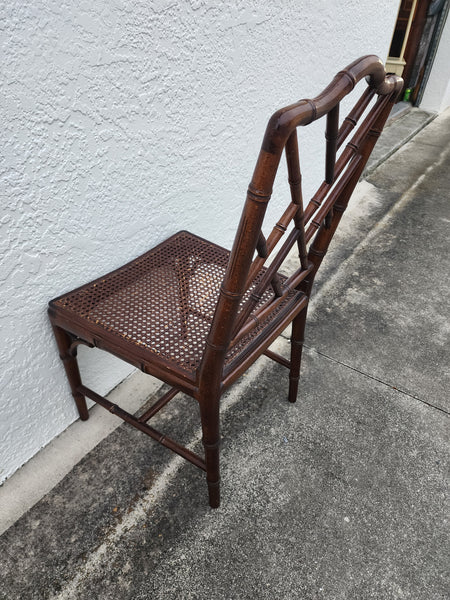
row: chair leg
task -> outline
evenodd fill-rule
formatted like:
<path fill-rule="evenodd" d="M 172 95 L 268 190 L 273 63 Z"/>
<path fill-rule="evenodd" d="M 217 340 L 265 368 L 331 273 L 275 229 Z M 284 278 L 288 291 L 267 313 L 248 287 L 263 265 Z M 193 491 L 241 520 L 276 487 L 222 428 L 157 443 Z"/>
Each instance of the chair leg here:
<path fill-rule="evenodd" d="M 220 505 L 220 469 L 219 467 L 220 439 L 219 407 L 220 393 L 213 397 L 200 398 L 200 408 L 203 438 L 202 440 L 205 452 L 206 474 L 209 496 L 209 503 L 212 508 L 218 508 Z"/>
<path fill-rule="evenodd" d="M 77 359 L 69 351 L 71 339 L 65 330 L 57 326 L 52 324 L 53 329 L 59 351 L 60 358 L 63 362 L 71 389 L 79 414 L 81 420 L 86 420 L 89 418 L 89 414 L 86 402 L 85 397 L 76 390 L 81 384 L 81 379 Z"/>
<path fill-rule="evenodd" d="M 289 393 L 288 398 L 291 403 L 296 402 L 298 390 L 299 378 L 303 345 L 307 312 L 307 308 L 305 308 L 295 318 L 292 323 L 291 348 L 291 364 L 289 378 Z"/>

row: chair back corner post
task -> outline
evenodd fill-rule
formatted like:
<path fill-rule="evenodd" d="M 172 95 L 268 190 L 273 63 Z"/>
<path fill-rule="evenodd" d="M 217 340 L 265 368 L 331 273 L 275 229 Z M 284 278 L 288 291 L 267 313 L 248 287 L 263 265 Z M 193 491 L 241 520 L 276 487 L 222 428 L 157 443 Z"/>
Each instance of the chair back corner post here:
<path fill-rule="evenodd" d="M 211 384 L 220 390 L 222 373 L 228 348 L 233 335 L 233 329 L 236 323 L 240 304 L 244 295 L 252 260 L 260 239 L 262 226 L 267 206 L 272 194 L 272 189 L 284 145 L 273 141 L 271 121 L 269 122 L 252 178 L 248 187 L 246 199 L 230 255 L 227 268 L 219 292 L 219 296 L 200 367 L 198 379 L 199 394 Z"/>
<path fill-rule="evenodd" d="M 270 198 L 276 167 L 272 169 L 273 178 L 263 181 L 263 173 L 267 177 L 267 170 L 261 163 L 267 164 L 262 150 L 252 181 L 249 186 L 245 204 L 230 255 L 226 272 L 219 290 L 219 296 L 212 322 L 207 338 L 204 352 L 198 372 L 198 384 L 197 399 L 199 403 L 201 420 L 210 506 L 217 507 L 220 503 L 220 470 L 219 457 L 220 435 L 220 419 L 219 414 L 220 400 L 223 389 L 223 371 L 227 353 L 242 298 L 245 291 L 245 286 L 253 255 L 257 246 L 267 205 Z"/>

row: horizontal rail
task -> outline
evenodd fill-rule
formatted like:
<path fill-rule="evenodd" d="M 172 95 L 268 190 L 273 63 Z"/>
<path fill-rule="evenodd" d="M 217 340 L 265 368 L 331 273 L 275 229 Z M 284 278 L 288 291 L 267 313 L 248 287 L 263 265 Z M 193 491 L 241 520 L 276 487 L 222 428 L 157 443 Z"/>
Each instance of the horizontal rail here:
<path fill-rule="evenodd" d="M 172 388 L 158 400 L 145 412 L 137 419 L 140 423 L 144 423 L 149 420 L 171 400 L 181 391 L 176 388 Z"/>
<path fill-rule="evenodd" d="M 380 96 L 393 96 L 399 93 L 403 85 L 403 80 L 398 76 L 391 74 L 386 75 L 382 61 L 377 56 L 365 56 L 355 61 L 342 71 L 337 74 L 332 81 L 319 95 L 312 99 L 304 99 L 283 108 L 273 114 L 268 124 L 262 146 L 262 150 L 268 153 L 281 152 L 289 136 L 295 128 L 309 124 L 313 121 L 321 118 L 332 110 L 355 86 L 363 78 L 369 76 L 368 84 Z M 256 187 L 264 193 L 265 189 L 261 187 Z"/>
<path fill-rule="evenodd" d="M 289 369 L 290 369 L 291 365 L 291 362 L 280 355 L 268 349 L 266 349 L 263 354 L 272 360 L 273 360 L 284 366 Z"/>
<path fill-rule="evenodd" d="M 261 307 L 247 318 L 247 320 L 231 341 L 228 347 L 232 348 L 240 341 L 257 327 L 263 324 L 266 319 L 282 304 L 289 292 L 293 290 L 313 269 L 313 265 L 311 263 L 307 271 L 301 271 L 294 273 L 295 277 L 290 277 L 295 285 L 284 285 L 283 294 L 278 297 L 273 297 L 265 302 Z"/>
<path fill-rule="evenodd" d="M 359 120 L 373 98 L 375 94 L 375 89 L 368 87 L 358 101 L 354 107 L 344 120 L 339 130 L 337 144 L 337 148 L 340 147 L 348 135 L 358 123 Z"/>
<path fill-rule="evenodd" d="M 168 448 L 202 470 L 206 471 L 206 465 L 204 459 L 176 442 L 169 437 L 156 430 L 145 423 L 142 423 L 132 415 L 115 404 L 83 385 L 77 387 L 76 391 L 83 395 L 88 397 L 95 402 L 141 431 L 162 445 Z"/>
<path fill-rule="evenodd" d="M 350 170 L 348 170 L 345 174 L 338 182 L 329 196 L 314 216 L 314 218 L 310 223 L 306 233 L 306 239 L 308 243 L 320 225 L 331 208 L 332 209 L 335 203 L 339 198 L 343 190 L 348 184 L 349 181 L 353 175 L 359 164 L 363 161 L 363 157 L 360 155 L 355 158 Z"/>
<path fill-rule="evenodd" d="M 274 227 L 267 239 L 265 247 L 266 255 L 264 258 L 258 251 L 258 255 L 254 260 L 250 268 L 246 283 L 246 290 L 250 287 L 253 281 L 262 268 L 265 262 L 265 260 L 272 252 L 288 228 L 289 224 L 301 207 L 291 202 L 288 206 L 279 220 Z"/>

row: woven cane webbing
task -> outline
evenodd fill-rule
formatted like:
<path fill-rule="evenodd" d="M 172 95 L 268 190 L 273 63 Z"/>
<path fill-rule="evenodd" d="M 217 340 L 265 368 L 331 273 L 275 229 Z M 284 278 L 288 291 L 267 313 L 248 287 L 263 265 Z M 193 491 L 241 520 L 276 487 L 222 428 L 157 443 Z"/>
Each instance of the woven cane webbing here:
<path fill-rule="evenodd" d="M 228 251 L 186 232 L 180 232 L 132 262 L 94 282 L 67 294 L 56 300 L 54 304 L 58 309 L 74 313 L 79 317 L 153 353 L 176 364 L 186 371 L 193 372 L 198 368 L 204 351 L 206 338 L 210 328 L 219 293 L 219 288 L 224 276 L 229 256 Z M 264 327 L 264 322 L 230 350 L 227 361 L 233 360 Z M 270 287 L 261 298 L 260 304 L 270 299 L 273 293 Z M 270 319 L 274 318 L 292 298 L 291 293 Z M 248 298 L 249 290 L 242 302 Z"/>

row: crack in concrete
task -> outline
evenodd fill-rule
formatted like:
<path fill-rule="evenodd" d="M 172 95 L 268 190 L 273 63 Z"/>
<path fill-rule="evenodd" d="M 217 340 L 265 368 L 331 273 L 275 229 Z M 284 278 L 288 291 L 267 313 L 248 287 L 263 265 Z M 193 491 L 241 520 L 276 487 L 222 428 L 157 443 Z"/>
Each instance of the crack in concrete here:
<path fill-rule="evenodd" d="M 439 411 L 450 417 L 450 413 L 443 409 L 421 398 L 387 382 L 375 376 L 361 370 L 324 353 L 314 348 L 308 346 L 304 343 L 304 348 L 306 348 L 310 351 L 331 361 L 347 368 L 370 379 L 382 384 L 426 405 Z"/>
<path fill-rule="evenodd" d="M 363 174 L 363 178 L 366 178 L 370 175 L 382 164 L 386 161 L 401 148 L 407 143 L 411 140 L 430 123 L 437 117 L 437 114 L 431 114 L 426 120 L 417 127 L 409 134 L 394 146 L 375 162 L 367 167 L 366 168 Z"/>
<path fill-rule="evenodd" d="M 450 149 L 446 148 L 440 154 L 438 159 L 433 164 L 428 166 L 424 172 L 412 183 L 410 187 L 401 194 L 398 199 L 389 211 L 384 216 L 381 220 L 375 223 L 373 227 L 361 240 L 346 259 L 339 264 L 336 270 L 313 294 L 309 303 L 308 313 L 311 316 L 322 296 L 324 295 L 337 284 L 345 271 L 345 267 L 350 264 L 359 253 L 365 249 L 370 241 L 379 234 L 380 231 L 388 225 L 393 216 L 402 210 L 412 199 L 413 195 L 417 188 L 430 174 L 433 170 L 442 164 L 450 153 Z M 375 186 L 377 190 L 386 191 L 382 188 L 379 188 Z"/>

